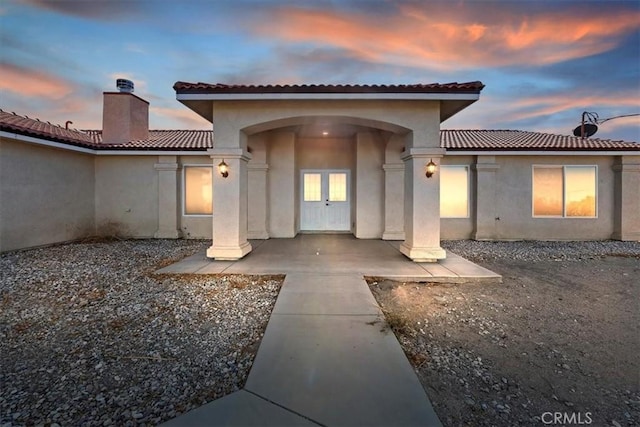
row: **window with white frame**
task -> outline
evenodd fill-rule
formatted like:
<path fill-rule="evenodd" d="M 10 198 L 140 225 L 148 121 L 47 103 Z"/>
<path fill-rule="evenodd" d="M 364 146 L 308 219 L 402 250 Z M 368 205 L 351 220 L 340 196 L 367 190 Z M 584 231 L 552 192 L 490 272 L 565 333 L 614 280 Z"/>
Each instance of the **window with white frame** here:
<path fill-rule="evenodd" d="M 440 165 L 440 218 L 465 218 L 469 217 L 469 166 L 447 165 Z"/>
<path fill-rule="evenodd" d="M 212 207 L 212 166 L 184 166 L 184 215 L 211 215 L 213 210 Z"/>
<path fill-rule="evenodd" d="M 576 217 L 593 218 L 597 217 L 597 167 L 589 165 L 553 166 L 533 166 L 532 189 L 532 209 L 534 217 Z"/>

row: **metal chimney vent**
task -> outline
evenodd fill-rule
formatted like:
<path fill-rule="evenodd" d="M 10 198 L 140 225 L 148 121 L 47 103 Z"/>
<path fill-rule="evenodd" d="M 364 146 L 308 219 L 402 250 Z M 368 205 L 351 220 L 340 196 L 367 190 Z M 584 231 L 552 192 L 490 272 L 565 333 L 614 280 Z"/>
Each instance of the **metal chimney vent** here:
<path fill-rule="evenodd" d="M 116 85 L 120 92 L 125 93 L 133 93 L 134 91 L 134 83 L 131 81 L 127 79 L 117 79 L 116 84 Z"/>

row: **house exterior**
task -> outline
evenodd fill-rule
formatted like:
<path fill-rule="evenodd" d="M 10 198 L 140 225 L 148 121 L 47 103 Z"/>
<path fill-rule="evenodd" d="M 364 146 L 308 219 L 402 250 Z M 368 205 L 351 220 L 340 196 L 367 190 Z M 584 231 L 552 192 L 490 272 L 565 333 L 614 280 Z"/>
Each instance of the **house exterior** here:
<path fill-rule="evenodd" d="M 0 252 L 81 238 L 97 234 L 116 234 L 140 238 L 208 238 L 213 242 L 206 255 L 216 259 L 239 259 L 251 251 L 250 239 L 291 238 L 300 233 L 352 233 L 356 238 L 400 240 L 402 253 L 416 261 L 436 261 L 446 256 L 439 241 L 450 239 L 506 240 L 640 240 L 640 144 L 635 143 L 516 131 L 440 130 L 440 123 L 479 99 L 483 85 L 479 82 L 423 85 L 359 86 L 312 85 L 296 86 L 250 86 L 176 82 L 177 100 L 212 123 L 214 131 L 148 130 L 148 103 L 130 92 L 105 92 L 102 131 L 76 131 L 0 110 Z M 436 164 L 436 171 L 427 178 L 426 165 Z M 219 169 L 221 163 L 228 169 L 225 178 Z"/>

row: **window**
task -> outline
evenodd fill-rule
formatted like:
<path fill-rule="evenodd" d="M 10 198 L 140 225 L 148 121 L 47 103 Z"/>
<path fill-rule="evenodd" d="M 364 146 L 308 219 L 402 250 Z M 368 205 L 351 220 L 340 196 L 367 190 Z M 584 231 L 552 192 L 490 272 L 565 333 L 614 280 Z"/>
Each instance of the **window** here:
<path fill-rule="evenodd" d="M 212 215 L 212 166 L 184 166 L 184 215 Z"/>
<path fill-rule="evenodd" d="M 582 217 L 593 218 L 597 216 L 597 171 L 596 166 L 533 166 L 533 217 Z"/>
<path fill-rule="evenodd" d="M 440 218 L 465 218 L 469 217 L 469 166 L 440 166 Z"/>

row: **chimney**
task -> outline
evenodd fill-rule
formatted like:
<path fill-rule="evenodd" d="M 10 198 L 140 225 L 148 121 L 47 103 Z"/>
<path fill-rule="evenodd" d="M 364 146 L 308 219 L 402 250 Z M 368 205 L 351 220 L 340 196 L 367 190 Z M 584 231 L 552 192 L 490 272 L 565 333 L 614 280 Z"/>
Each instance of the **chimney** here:
<path fill-rule="evenodd" d="M 103 143 L 108 144 L 114 144 L 125 143 L 134 140 L 147 139 L 149 134 L 149 103 L 133 94 L 134 86 L 132 81 L 124 79 L 117 79 L 116 85 L 120 92 L 103 92 L 103 130 L 102 135 Z"/>

